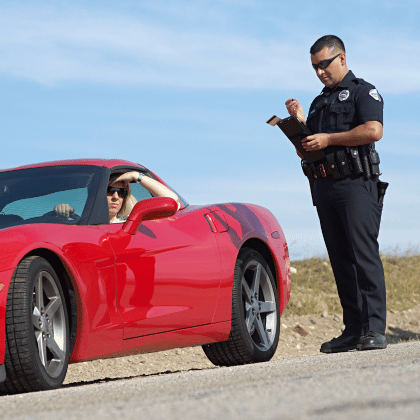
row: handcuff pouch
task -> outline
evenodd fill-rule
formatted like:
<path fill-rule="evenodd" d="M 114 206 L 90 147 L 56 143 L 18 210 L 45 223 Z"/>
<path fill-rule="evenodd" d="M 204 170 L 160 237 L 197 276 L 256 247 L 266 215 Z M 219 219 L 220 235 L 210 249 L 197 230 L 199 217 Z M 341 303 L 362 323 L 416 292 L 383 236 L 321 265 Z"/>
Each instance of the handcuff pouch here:
<path fill-rule="evenodd" d="M 331 175 L 332 175 L 334 179 L 338 179 L 341 177 L 335 157 L 334 153 L 327 153 L 325 157 L 327 161 L 328 166 L 328 170 Z"/>
<path fill-rule="evenodd" d="M 351 175 L 351 171 L 345 150 L 337 150 L 336 155 L 338 165 L 340 174 L 341 174 L 341 177 L 346 177 Z"/>

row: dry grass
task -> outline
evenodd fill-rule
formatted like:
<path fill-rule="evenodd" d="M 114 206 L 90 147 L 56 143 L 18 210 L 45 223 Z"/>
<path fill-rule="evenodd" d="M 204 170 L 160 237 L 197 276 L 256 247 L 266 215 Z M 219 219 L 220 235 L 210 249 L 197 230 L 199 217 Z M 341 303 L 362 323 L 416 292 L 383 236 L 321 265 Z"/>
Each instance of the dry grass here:
<path fill-rule="evenodd" d="M 339 300 L 332 270 L 328 259 L 312 258 L 310 259 L 291 262 L 291 266 L 297 269 L 297 273 L 292 275 L 291 299 L 283 315 L 303 315 L 320 314 L 324 312 L 341 314 L 342 310 Z M 415 307 L 420 301 L 420 254 L 418 250 L 408 251 L 401 255 L 397 249 L 392 252 L 381 256 L 383 262 L 387 292 L 387 309 L 399 311 Z"/>

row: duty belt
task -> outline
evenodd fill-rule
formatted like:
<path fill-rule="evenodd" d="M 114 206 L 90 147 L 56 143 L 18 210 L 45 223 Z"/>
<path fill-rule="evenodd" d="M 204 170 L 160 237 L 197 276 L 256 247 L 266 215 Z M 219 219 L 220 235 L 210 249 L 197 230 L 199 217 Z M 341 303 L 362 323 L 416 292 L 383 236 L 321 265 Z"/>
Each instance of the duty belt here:
<path fill-rule="evenodd" d="M 365 146 L 355 147 L 347 147 L 325 155 L 325 159 L 319 160 L 312 163 L 302 160 L 302 168 L 305 174 L 310 180 L 331 176 L 335 179 L 345 178 L 352 175 L 358 176 L 364 174 L 365 178 L 380 175 L 379 168 L 379 155 L 372 146 L 366 154 Z"/>

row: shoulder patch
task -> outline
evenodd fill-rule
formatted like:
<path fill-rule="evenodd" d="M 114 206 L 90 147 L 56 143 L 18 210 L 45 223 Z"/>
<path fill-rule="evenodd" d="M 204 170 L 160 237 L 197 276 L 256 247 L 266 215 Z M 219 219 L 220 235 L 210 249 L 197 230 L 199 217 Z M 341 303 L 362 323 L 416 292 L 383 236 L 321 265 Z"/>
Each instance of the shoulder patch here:
<path fill-rule="evenodd" d="M 376 100 L 380 102 L 382 101 L 381 97 L 378 92 L 377 89 L 372 89 L 369 91 L 369 95 L 375 99 Z"/>

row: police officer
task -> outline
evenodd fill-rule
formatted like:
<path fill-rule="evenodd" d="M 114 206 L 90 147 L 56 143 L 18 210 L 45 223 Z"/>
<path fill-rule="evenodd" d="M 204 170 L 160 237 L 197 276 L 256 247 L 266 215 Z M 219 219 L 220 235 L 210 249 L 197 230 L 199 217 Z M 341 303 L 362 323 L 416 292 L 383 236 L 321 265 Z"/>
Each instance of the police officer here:
<path fill-rule="evenodd" d="M 327 35 L 316 41 L 310 50 L 312 65 L 318 77 L 325 86 L 320 95 L 316 97 L 310 108 L 306 124 L 313 134 L 302 140 L 305 151 L 323 150 L 326 159 L 309 163 L 303 161 L 305 172 L 313 183 L 313 201 L 316 206 L 325 243 L 327 248 L 343 310 L 343 320 L 345 328 L 341 336 L 322 344 L 321 351 L 327 353 L 341 352 L 356 349 L 362 350 L 387 348 L 385 330 L 386 322 L 386 299 L 383 267 L 379 254 L 378 238 L 382 207 L 382 200 L 387 184 L 379 181 L 379 158 L 373 143 L 381 139 L 383 132 L 383 100 L 374 86 L 357 77 L 347 67 L 344 43 L 337 36 Z M 285 102 L 289 115 L 295 115 L 300 121 L 305 122 L 305 114 L 297 99 L 290 99 Z"/>

